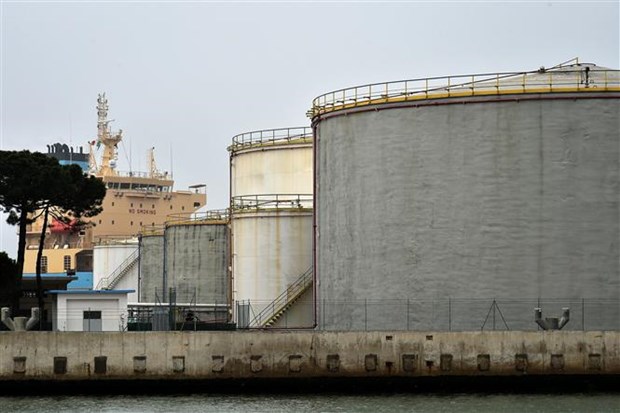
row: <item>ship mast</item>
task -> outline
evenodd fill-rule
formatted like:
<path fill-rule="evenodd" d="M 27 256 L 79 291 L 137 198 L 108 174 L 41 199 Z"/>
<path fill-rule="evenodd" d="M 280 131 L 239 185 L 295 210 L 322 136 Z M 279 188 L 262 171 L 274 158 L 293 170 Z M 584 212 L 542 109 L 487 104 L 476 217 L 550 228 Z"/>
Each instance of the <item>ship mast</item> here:
<path fill-rule="evenodd" d="M 115 172 L 117 157 L 117 145 L 122 139 L 122 130 L 119 130 L 118 133 L 113 133 L 108 125 L 112 120 L 107 120 L 108 108 L 108 102 L 105 93 L 98 95 L 97 104 L 97 108 L 98 120 L 97 125 L 98 129 L 97 142 L 97 147 L 101 144 L 104 145 L 104 150 L 101 165 L 98 171 L 98 175 L 103 176 L 114 176 L 118 174 Z"/>

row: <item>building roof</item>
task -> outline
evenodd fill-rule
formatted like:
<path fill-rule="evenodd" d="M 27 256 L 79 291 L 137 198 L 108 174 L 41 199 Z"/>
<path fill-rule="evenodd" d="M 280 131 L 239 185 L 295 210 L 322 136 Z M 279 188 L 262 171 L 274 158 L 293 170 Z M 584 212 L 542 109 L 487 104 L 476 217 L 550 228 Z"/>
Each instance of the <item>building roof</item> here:
<path fill-rule="evenodd" d="M 110 294 L 128 294 L 136 291 L 132 289 L 128 289 L 126 290 L 49 290 L 48 293 L 53 294 L 87 294 L 91 295 Z"/>

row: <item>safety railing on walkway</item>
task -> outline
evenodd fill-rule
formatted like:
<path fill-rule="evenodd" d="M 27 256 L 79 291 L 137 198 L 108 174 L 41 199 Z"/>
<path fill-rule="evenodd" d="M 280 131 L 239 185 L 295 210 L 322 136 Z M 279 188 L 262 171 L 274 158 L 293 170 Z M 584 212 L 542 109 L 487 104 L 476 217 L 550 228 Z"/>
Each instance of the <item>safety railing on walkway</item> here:
<path fill-rule="evenodd" d="M 475 96 L 510 94 L 563 92 L 620 91 L 620 71 L 600 68 L 590 64 L 580 64 L 576 63 L 570 66 L 559 65 L 549 69 L 542 68 L 536 71 L 491 73 L 422 78 L 371 84 L 341 89 L 324 94 L 315 98 L 311 108 L 307 114 L 310 118 L 333 111 L 377 104 L 405 102 L 412 100 L 434 99 Z"/>
<path fill-rule="evenodd" d="M 231 151 L 235 151 L 248 148 L 257 145 L 265 145 L 283 143 L 289 143 L 293 142 L 308 143 L 312 143 L 312 128 L 308 127 L 292 127 L 290 128 L 284 128 L 264 130 L 247 132 L 242 134 L 237 135 L 232 138 L 232 144 L 228 149 Z"/>
<path fill-rule="evenodd" d="M 214 210 L 199 212 L 170 214 L 167 218 L 165 226 L 178 225 L 187 225 L 207 223 L 218 222 L 227 222 L 229 218 L 229 209 L 221 209 L 219 210 Z"/>
<path fill-rule="evenodd" d="M 313 207 L 313 194 L 265 194 L 263 195 L 251 195 L 237 196 L 232 198 L 232 204 L 233 214 L 236 212 L 263 210 L 278 210 L 307 209 Z"/>

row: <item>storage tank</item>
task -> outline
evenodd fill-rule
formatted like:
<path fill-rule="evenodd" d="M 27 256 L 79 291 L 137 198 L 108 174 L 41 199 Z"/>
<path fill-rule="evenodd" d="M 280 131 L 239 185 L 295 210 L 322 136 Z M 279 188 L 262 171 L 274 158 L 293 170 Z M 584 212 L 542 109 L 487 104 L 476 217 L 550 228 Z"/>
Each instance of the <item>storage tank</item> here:
<path fill-rule="evenodd" d="M 536 329 L 534 307 L 542 307 L 544 317 L 560 317 L 564 307 L 569 307 L 571 320 L 564 329 L 618 329 L 620 286 L 619 258 L 620 92 L 619 71 L 573 61 L 552 68 L 526 72 L 457 76 L 403 81 L 355 87 L 325 94 L 315 99 L 310 113 L 315 135 L 315 232 L 319 322 L 322 329 L 420 329 L 437 330 Z"/>
<path fill-rule="evenodd" d="M 307 127 L 293 127 L 249 132 L 235 136 L 229 149 L 230 153 L 232 260 L 235 299 L 239 304 L 236 324 L 241 327 L 311 327 L 314 319 L 312 277 L 312 179 L 312 129 Z"/>
<path fill-rule="evenodd" d="M 168 286 L 176 289 L 176 303 L 195 304 L 205 304 L 228 307 L 231 301 L 230 275 L 228 270 L 229 264 L 229 242 L 228 221 L 229 215 L 227 210 L 215 210 L 188 214 L 176 214 L 169 217 L 166 223 L 164 239 L 165 245 L 165 270 Z"/>
<path fill-rule="evenodd" d="M 111 237 L 109 238 L 100 238 L 99 243 L 93 247 L 93 285 L 96 290 L 106 289 L 125 290 L 135 290 L 127 295 L 128 302 L 138 302 L 139 247 L 138 239 L 134 238 L 124 239 Z"/>
<path fill-rule="evenodd" d="M 270 327 L 279 321 L 281 327 L 309 327 L 313 324 L 312 287 L 312 195 L 234 196 L 232 213 L 233 243 L 233 259 L 232 263 L 235 294 L 235 299 L 247 313 L 236 320 L 240 327 Z"/>
<path fill-rule="evenodd" d="M 312 168 L 312 129 L 307 127 L 286 128 L 263 130 L 244 133 L 233 137 L 232 142 L 228 149 L 230 153 L 230 191 L 231 197 L 247 195 L 286 194 L 311 194 L 313 177 Z"/>
<path fill-rule="evenodd" d="M 167 291 L 168 287 L 164 281 L 164 225 L 155 227 L 144 227 L 139 238 L 139 251 L 140 256 L 139 267 L 140 286 L 139 295 L 141 303 L 162 303 L 167 302 Z"/>

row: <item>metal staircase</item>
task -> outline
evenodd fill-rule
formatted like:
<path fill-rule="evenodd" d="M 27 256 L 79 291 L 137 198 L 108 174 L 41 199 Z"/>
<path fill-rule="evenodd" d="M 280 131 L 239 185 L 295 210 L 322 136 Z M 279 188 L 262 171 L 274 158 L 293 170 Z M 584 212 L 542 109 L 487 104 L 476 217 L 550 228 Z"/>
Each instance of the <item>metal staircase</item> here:
<path fill-rule="evenodd" d="M 257 328 L 265 328 L 272 327 L 280 318 L 308 289 L 312 285 L 313 277 L 313 268 L 310 267 L 294 282 L 288 286 L 286 290 L 256 315 L 250 324 L 250 327 Z"/>
<path fill-rule="evenodd" d="M 111 274 L 106 277 L 102 278 L 98 283 L 96 287 L 97 290 L 110 290 L 114 288 L 118 283 L 135 265 L 138 262 L 140 254 L 139 253 L 139 249 L 136 249 L 133 253 L 124 260 Z"/>

